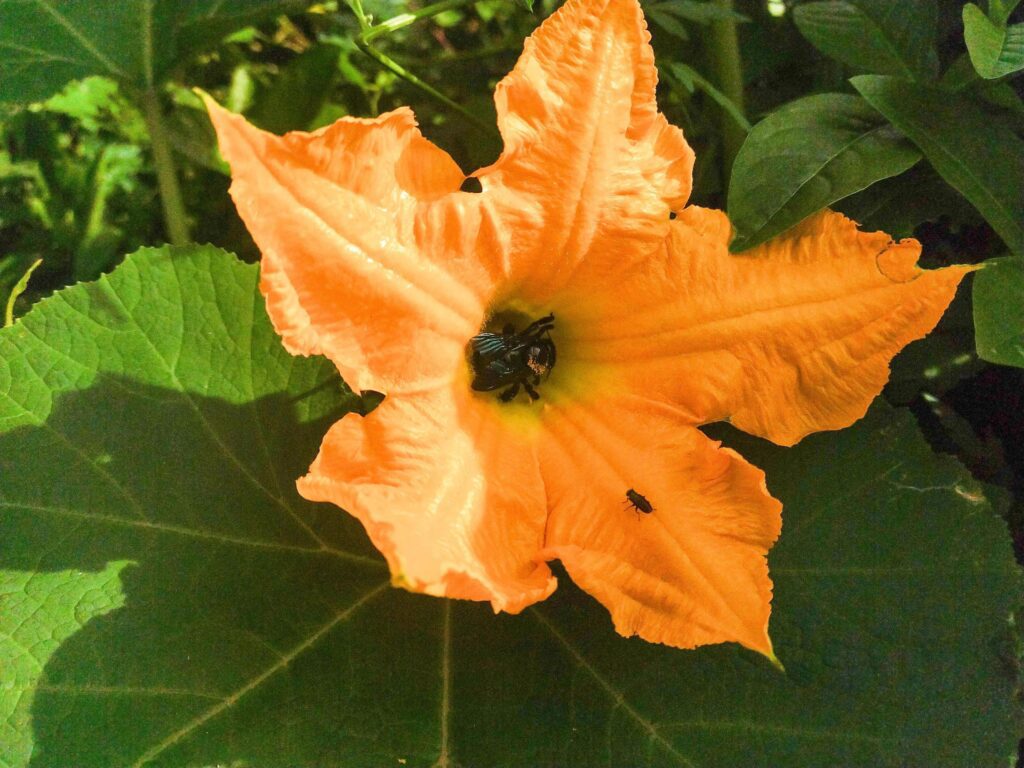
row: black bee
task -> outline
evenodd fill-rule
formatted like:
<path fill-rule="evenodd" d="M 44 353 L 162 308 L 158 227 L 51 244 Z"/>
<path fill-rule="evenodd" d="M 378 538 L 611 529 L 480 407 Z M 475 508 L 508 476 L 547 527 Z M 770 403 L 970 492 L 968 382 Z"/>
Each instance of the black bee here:
<path fill-rule="evenodd" d="M 522 332 L 516 332 L 512 325 L 506 325 L 502 333 L 482 332 L 473 337 L 470 343 L 472 364 L 475 375 L 471 384 L 475 391 L 491 391 L 503 387 L 507 387 L 498 397 L 503 402 L 510 402 L 522 387 L 533 402 L 540 397 L 534 387 L 540 383 L 541 377 L 549 374 L 556 361 L 555 345 L 549 335 L 554 326 L 554 314 L 549 314 L 528 325 Z"/>
<path fill-rule="evenodd" d="M 652 513 L 654 509 L 648 499 L 633 489 L 628 489 L 625 494 L 627 503 L 637 511 L 646 514 Z"/>

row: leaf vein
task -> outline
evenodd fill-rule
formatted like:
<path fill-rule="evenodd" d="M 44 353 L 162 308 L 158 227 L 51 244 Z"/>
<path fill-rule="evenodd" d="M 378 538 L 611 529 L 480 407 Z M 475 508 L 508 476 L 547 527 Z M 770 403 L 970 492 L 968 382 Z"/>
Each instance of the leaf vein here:
<path fill-rule="evenodd" d="M 104 524 L 138 528 L 240 546 L 306 554 L 331 556 L 376 568 L 383 568 L 383 563 L 377 560 L 333 548 L 305 547 L 274 542 L 268 542 L 232 536 L 148 520 L 137 520 L 98 513 L 83 512 L 61 507 L 20 503 L 3 500 L 0 504 L 0 509 L 5 508 L 70 517 Z"/>
<path fill-rule="evenodd" d="M 438 760 L 434 763 L 434 768 L 450 768 L 449 731 L 451 672 L 451 599 L 446 599 L 444 603 L 443 636 L 441 659 L 441 675 L 442 683 L 439 719 L 440 741 Z"/>
<path fill-rule="evenodd" d="M 234 705 L 313 646 L 336 626 L 351 617 L 357 610 L 387 589 L 390 583 L 384 582 L 365 593 L 347 608 L 337 613 L 325 624 L 319 628 L 276 662 L 219 702 L 183 725 L 144 753 L 132 764 L 132 768 L 140 768 L 174 745 L 180 742 L 206 723 Z"/>
<path fill-rule="evenodd" d="M 173 696 L 194 697 L 218 701 L 222 701 L 224 697 L 206 692 L 183 689 L 159 687 L 151 687 L 86 685 L 51 684 L 44 682 L 35 685 L 35 691 L 44 693 L 78 695 L 106 695 L 145 696 Z"/>
<path fill-rule="evenodd" d="M 665 738 L 654 724 L 643 716 L 626 700 L 624 695 L 596 670 L 587 660 L 549 620 L 537 608 L 531 608 L 531 613 L 552 635 L 565 649 L 581 668 L 585 670 L 608 694 L 616 704 L 648 734 L 650 740 L 657 742 L 682 765 L 692 768 L 698 768 L 695 763 L 677 750 L 674 745 Z"/>
<path fill-rule="evenodd" d="M 140 337 L 144 340 L 156 359 L 160 362 L 175 388 L 177 393 L 195 415 L 200 426 L 214 442 L 228 461 L 235 466 L 252 485 L 287 512 L 294 518 L 294 514 L 283 498 L 275 494 L 260 481 L 241 461 L 224 441 L 203 413 L 177 376 L 170 363 L 162 356 L 150 337 L 136 324 Z M 130 318 L 131 313 L 117 292 L 108 282 L 104 281 L 97 284 L 103 286 L 110 297 L 117 302 Z M 313 535 L 313 539 L 323 547 L 324 543 Z"/>
<path fill-rule="evenodd" d="M 98 49 L 90 39 L 81 33 L 67 18 L 45 0 L 33 0 L 39 6 L 73 37 L 79 44 L 110 72 L 125 79 L 129 79 L 126 73 Z"/>

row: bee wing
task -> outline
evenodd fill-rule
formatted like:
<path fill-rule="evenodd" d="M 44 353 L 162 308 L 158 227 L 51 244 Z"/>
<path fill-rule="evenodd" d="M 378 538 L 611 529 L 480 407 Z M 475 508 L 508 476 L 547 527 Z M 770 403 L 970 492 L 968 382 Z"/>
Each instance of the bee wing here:
<path fill-rule="evenodd" d="M 512 335 L 485 333 L 477 334 L 471 341 L 472 361 L 476 368 L 488 365 L 504 360 L 507 365 L 511 365 L 514 358 L 528 346 L 519 336 Z"/>
<path fill-rule="evenodd" d="M 501 334 L 484 332 L 472 337 L 471 344 L 473 354 L 483 361 L 488 361 L 499 357 L 507 353 L 511 348 L 509 342 L 509 338 Z"/>

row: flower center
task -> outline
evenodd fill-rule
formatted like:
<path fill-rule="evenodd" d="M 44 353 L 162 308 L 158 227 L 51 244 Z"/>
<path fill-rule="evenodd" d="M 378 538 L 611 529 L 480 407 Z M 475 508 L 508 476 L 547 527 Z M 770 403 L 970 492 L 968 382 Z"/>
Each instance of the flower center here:
<path fill-rule="evenodd" d="M 511 403 L 522 390 L 532 402 L 540 398 L 536 388 L 550 373 L 556 362 L 556 349 L 550 334 L 554 327 L 554 315 L 550 313 L 530 323 L 515 322 L 523 317 L 498 316 L 488 325 L 501 328 L 500 332 L 486 329 L 472 338 L 467 348 L 467 353 L 474 375 L 471 385 L 473 390 L 483 392 L 500 390 L 497 398 L 502 402 Z M 525 327 L 517 331 L 517 325 Z"/>

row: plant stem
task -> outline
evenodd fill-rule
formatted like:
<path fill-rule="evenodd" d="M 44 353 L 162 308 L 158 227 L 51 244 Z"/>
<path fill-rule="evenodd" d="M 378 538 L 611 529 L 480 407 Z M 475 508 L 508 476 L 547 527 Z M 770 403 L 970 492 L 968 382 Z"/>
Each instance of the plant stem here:
<path fill-rule="evenodd" d="M 364 11 L 362 7 L 362 0 L 345 0 L 346 3 L 355 15 L 360 26 L 361 31 L 365 33 L 371 27 L 371 19 Z"/>
<path fill-rule="evenodd" d="M 356 38 L 356 45 L 367 55 L 392 72 L 465 117 L 472 125 L 490 136 L 496 136 L 497 134 L 494 128 L 486 123 L 457 103 L 384 54 L 367 43 L 360 36 Z"/>
<path fill-rule="evenodd" d="M 432 17 L 444 11 L 469 5 L 476 0 L 442 0 L 409 13 L 402 14 L 374 25 L 370 24 L 370 18 L 363 12 L 361 0 L 349 0 L 348 4 L 358 18 L 361 29 L 355 40 L 357 47 L 368 56 L 387 69 L 466 118 L 472 125 L 490 136 L 497 136 L 495 129 L 479 118 L 392 59 L 371 45 L 373 40 L 407 26 L 422 18 Z"/>
<path fill-rule="evenodd" d="M 419 19 L 433 17 L 445 11 L 459 8 L 471 4 L 477 0 L 441 0 L 441 1 L 407 13 L 400 14 L 363 30 L 362 35 L 364 42 L 368 43 L 379 36 L 392 33 L 413 23 Z"/>
<path fill-rule="evenodd" d="M 744 87 L 741 60 L 735 19 L 728 18 L 714 21 L 711 25 L 709 47 L 710 66 L 713 79 L 719 90 L 733 103 L 742 115 L 744 111 Z M 745 130 L 723 109 L 719 109 L 719 123 L 722 140 L 722 167 L 723 183 L 727 190 L 733 162 L 745 138 Z M 710 0 L 713 4 L 729 11 L 734 11 L 733 0 Z"/>
<path fill-rule="evenodd" d="M 149 132 L 161 201 L 164 215 L 165 229 L 170 242 L 175 245 L 182 245 L 188 243 L 190 238 L 188 221 L 178 180 L 171 148 L 165 131 L 159 98 L 156 92 L 150 89 L 141 93 L 140 97 L 143 117 Z"/>

